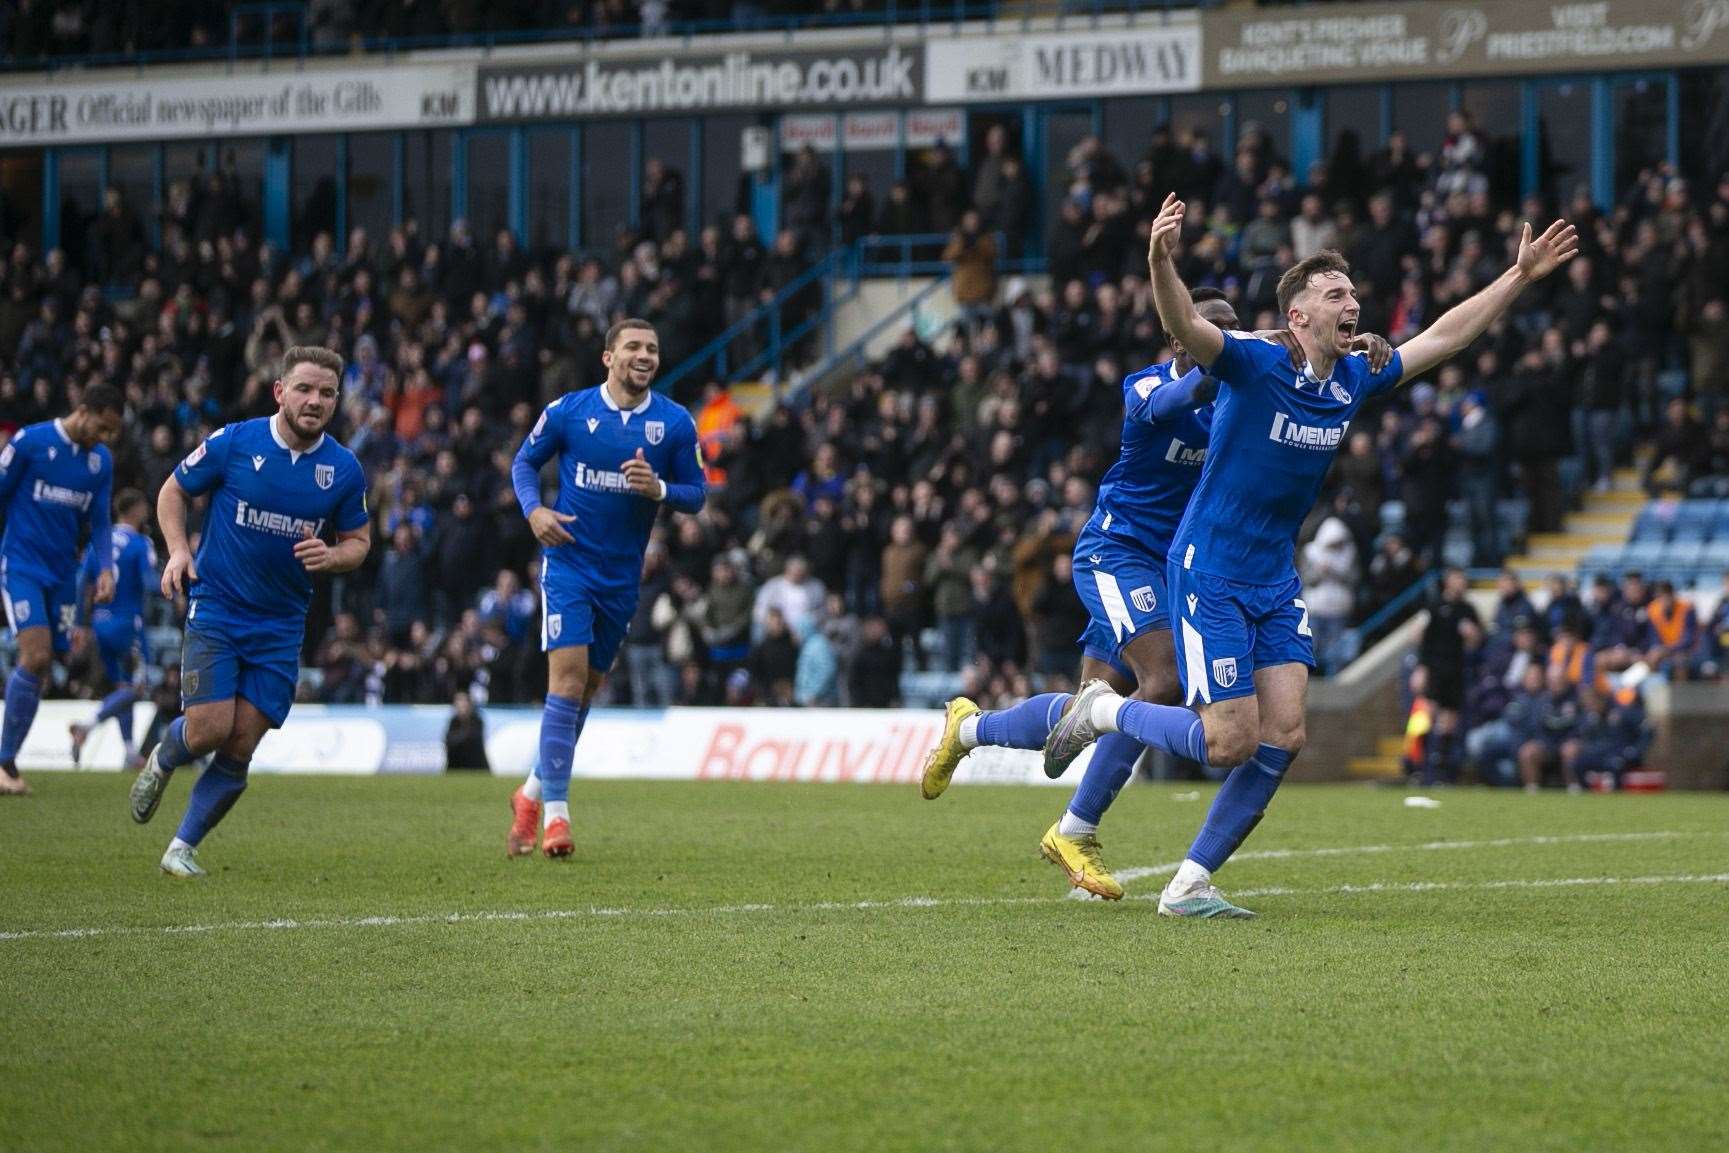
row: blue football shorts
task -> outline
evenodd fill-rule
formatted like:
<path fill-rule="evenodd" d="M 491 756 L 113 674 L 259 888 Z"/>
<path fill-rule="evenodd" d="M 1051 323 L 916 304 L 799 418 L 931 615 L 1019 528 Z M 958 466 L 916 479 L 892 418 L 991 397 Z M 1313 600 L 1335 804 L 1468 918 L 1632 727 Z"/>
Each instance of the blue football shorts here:
<path fill-rule="evenodd" d="M 1080 639 L 1085 655 L 1109 664 L 1132 680 L 1133 672 L 1120 657 L 1123 649 L 1138 635 L 1172 627 L 1167 612 L 1165 559 L 1133 544 L 1089 529 L 1078 538 L 1073 557 L 1073 581 L 1077 594 L 1088 611 L 1090 620 Z"/>
<path fill-rule="evenodd" d="M 628 581 L 609 580 L 585 566 L 543 558 L 541 644 L 543 652 L 581 645 L 586 647 L 589 670 L 603 674 L 611 668 L 637 607 L 640 591 L 636 570 L 631 573 Z"/>
<path fill-rule="evenodd" d="M 148 660 L 142 622 L 138 617 L 124 617 L 98 611 L 93 615 L 92 631 L 108 682 L 114 686 L 130 683 L 135 671 L 141 669 Z"/>
<path fill-rule="evenodd" d="M 304 619 L 261 627 L 258 621 L 242 622 L 204 602 L 194 601 L 187 616 L 181 666 L 182 707 L 206 702 L 241 698 L 255 706 L 276 729 L 284 723 L 294 702 L 299 670 L 299 654 L 304 636 Z"/>
<path fill-rule="evenodd" d="M 1300 580 L 1294 575 L 1277 585 L 1246 584 L 1183 568 L 1175 558 L 1167 569 L 1172 596 L 1170 607 L 1177 667 L 1187 706 L 1253 695 L 1255 670 L 1287 663 L 1299 663 L 1314 668 L 1312 635 Z"/>
<path fill-rule="evenodd" d="M 77 614 L 76 578 L 52 581 L 37 574 L 10 568 L 0 562 L 0 597 L 9 627 L 14 637 L 28 628 L 45 627 L 51 630 L 52 651 L 63 654 L 68 652 Z"/>

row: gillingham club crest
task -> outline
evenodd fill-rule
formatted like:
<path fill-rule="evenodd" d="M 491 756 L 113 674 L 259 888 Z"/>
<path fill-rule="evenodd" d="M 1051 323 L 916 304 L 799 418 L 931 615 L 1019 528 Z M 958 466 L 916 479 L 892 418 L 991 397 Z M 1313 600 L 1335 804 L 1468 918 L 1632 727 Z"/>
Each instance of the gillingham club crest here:
<path fill-rule="evenodd" d="M 334 465 L 326 464 L 315 465 L 315 481 L 320 490 L 327 490 L 332 487 L 334 480 Z"/>
<path fill-rule="evenodd" d="M 658 445 L 664 438 L 665 430 L 664 421 L 647 421 L 644 427 L 645 436 L 650 445 Z"/>
<path fill-rule="evenodd" d="M 1143 613 L 1153 613 L 1157 607 L 1157 600 L 1155 592 L 1151 586 L 1141 586 L 1131 591 L 1130 600 L 1136 609 Z"/>
<path fill-rule="evenodd" d="M 1219 658 L 1212 661 L 1212 672 L 1215 683 L 1221 688 L 1231 688 L 1237 681 L 1237 663 L 1235 658 Z"/>

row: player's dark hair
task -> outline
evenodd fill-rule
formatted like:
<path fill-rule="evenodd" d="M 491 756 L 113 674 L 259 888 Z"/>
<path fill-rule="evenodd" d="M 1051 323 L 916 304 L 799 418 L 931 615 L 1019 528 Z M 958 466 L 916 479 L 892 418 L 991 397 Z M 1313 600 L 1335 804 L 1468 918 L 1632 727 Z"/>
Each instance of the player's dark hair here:
<path fill-rule="evenodd" d="M 119 491 L 115 496 L 113 502 L 115 513 L 122 516 L 129 514 L 132 510 L 145 504 L 147 499 L 142 492 L 134 488 L 127 488 Z"/>
<path fill-rule="evenodd" d="M 1194 287 L 1190 292 L 1191 303 L 1197 305 L 1212 300 L 1228 300 L 1226 294 L 1219 288 L 1208 286 Z"/>
<path fill-rule="evenodd" d="M 1326 273 L 1349 274 L 1349 264 L 1340 252 L 1333 249 L 1323 249 L 1294 265 L 1283 273 L 1278 282 L 1276 293 L 1277 303 L 1281 317 L 1286 317 L 1296 296 L 1302 293 L 1314 275 Z"/>
<path fill-rule="evenodd" d="M 340 381 L 344 367 L 344 362 L 342 357 L 328 348 L 317 346 L 291 346 L 284 352 L 278 379 L 285 378 L 293 368 L 303 363 L 308 363 L 335 373 Z"/>
<path fill-rule="evenodd" d="M 652 332 L 656 331 L 654 325 L 649 321 L 638 318 L 626 318 L 615 323 L 608 328 L 605 340 L 605 349 L 609 351 L 614 347 L 618 339 L 623 332 L 630 329 L 644 329 Z"/>
<path fill-rule="evenodd" d="M 105 383 L 95 383 L 85 388 L 81 395 L 80 406 L 96 413 L 124 413 L 124 396 L 116 386 Z"/>

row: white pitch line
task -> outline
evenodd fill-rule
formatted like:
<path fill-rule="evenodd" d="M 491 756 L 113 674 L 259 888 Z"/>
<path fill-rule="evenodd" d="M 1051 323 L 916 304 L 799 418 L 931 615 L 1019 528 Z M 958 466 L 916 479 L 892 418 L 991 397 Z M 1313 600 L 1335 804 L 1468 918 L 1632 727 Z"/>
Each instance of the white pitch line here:
<path fill-rule="evenodd" d="M 954 908 L 1058 903 L 1063 897 L 940 898 L 917 896 L 895 899 L 777 905 L 760 903 L 684 908 L 644 908 L 595 907 L 565 910 L 533 910 L 296 920 L 280 919 L 171 926 L 97 927 L 54 930 L 0 930 L 0 941 L 43 940 L 78 940 L 114 936 L 192 935 L 222 932 L 338 929 L 509 922 L 531 923 L 592 918 L 646 918 L 731 915 L 745 913 Z M 1447 882 L 1369 882 L 1305 889 L 1274 887 L 1241 890 L 1232 894 L 1239 898 L 1481 890 L 1538 889 L 1595 886 L 1681 884 L 1729 884 L 1729 873 L 1614 876 Z M 1137 901 L 1156 901 L 1159 894 L 1145 893 L 1126 898 Z"/>
<path fill-rule="evenodd" d="M 1294 849 L 1252 850 L 1233 854 L 1232 862 L 1252 860 L 1282 860 L 1295 858 L 1379 854 L 1398 852 L 1422 852 L 1583 843 L 1632 842 L 1693 836 L 1709 836 L 1714 834 L 1671 831 L 1533 836 L 1461 841 L 1435 841 L 1416 843 Z M 1182 864 L 1180 860 L 1147 867 L 1133 867 L 1113 873 L 1119 882 L 1127 883 L 1150 876 L 1172 873 Z"/>

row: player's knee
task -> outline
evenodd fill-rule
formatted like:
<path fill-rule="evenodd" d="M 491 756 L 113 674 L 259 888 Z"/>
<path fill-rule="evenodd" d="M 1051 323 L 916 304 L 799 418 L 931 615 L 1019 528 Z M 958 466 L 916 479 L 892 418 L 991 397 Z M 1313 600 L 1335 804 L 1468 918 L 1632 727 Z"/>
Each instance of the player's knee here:
<path fill-rule="evenodd" d="M 52 671 L 52 657 L 50 651 L 33 646 L 28 649 L 21 650 L 18 657 L 18 664 L 33 677 L 41 679 L 50 675 Z"/>
<path fill-rule="evenodd" d="M 1306 725 L 1300 721 L 1294 724 L 1276 727 L 1263 742 L 1287 751 L 1293 759 L 1306 746 Z"/>
<path fill-rule="evenodd" d="M 233 719 L 231 715 L 224 716 L 190 712 L 186 714 L 183 738 L 189 750 L 200 756 L 216 751 L 229 741 L 233 732 Z"/>
<path fill-rule="evenodd" d="M 1256 751 L 1256 735 L 1252 728 L 1240 725 L 1229 724 L 1207 729 L 1207 752 L 1209 764 L 1217 768 L 1235 767 L 1248 761 Z"/>
<path fill-rule="evenodd" d="M 1173 705 L 1181 702 L 1182 694 L 1180 683 L 1173 668 L 1157 668 L 1150 670 L 1137 668 L 1137 683 L 1131 698 L 1158 704 Z"/>

